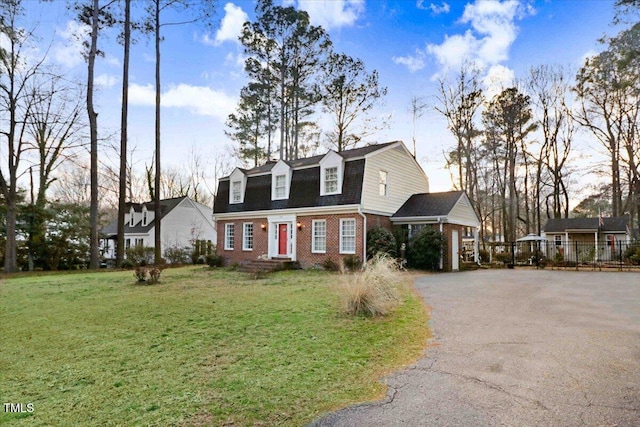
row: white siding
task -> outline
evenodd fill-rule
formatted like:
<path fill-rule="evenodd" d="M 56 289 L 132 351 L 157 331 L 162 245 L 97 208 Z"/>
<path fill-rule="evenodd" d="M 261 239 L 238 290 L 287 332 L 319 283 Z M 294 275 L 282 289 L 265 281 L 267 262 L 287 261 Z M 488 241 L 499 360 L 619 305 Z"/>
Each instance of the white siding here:
<path fill-rule="evenodd" d="M 449 223 L 467 226 L 472 226 L 476 227 L 480 225 L 479 221 L 468 198 L 463 194 L 458 201 L 449 214 L 447 218 Z"/>
<path fill-rule="evenodd" d="M 420 166 L 402 145 L 372 153 L 366 160 L 363 182 L 362 204 L 365 211 L 370 211 L 389 214 L 395 213 L 410 196 L 417 193 L 425 193 L 429 191 L 428 179 Z M 379 171 L 387 171 L 387 195 L 382 197 L 379 193 Z"/>
<path fill-rule="evenodd" d="M 193 240 L 210 240 L 216 243 L 216 232 L 210 215 L 203 215 L 202 211 L 194 206 L 189 200 L 185 199 L 162 219 L 161 229 L 162 251 L 174 246 L 187 247 L 191 247 Z"/>

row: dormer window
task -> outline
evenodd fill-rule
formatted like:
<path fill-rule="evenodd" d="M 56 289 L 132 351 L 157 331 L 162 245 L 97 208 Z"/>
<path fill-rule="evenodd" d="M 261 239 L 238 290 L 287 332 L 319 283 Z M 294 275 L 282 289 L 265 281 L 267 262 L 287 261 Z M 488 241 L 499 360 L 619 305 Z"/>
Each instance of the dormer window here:
<path fill-rule="evenodd" d="M 286 192 L 286 175 L 278 175 L 276 176 L 275 177 L 275 187 L 274 185 L 275 191 L 274 198 L 276 199 L 280 199 L 285 198 Z"/>
<path fill-rule="evenodd" d="M 329 194 L 338 192 L 338 167 L 325 168 L 325 177 L 324 182 L 325 190 L 324 192 Z"/>
<path fill-rule="evenodd" d="M 242 184 L 241 186 L 241 181 L 233 181 L 232 184 L 232 203 L 240 203 L 241 201 L 241 190 Z"/>
<path fill-rule="evenodd" d="M 130 227 L 133 227 L 135 224 L 134 220 L 135 218 L 135 212 L 133 208 L 133 206 L 130 210 L 129 217 L 129 223 Z"/>
<path fill-rule="evenodd" d="M 243 170 L 236 168 L 230 176 L 229 178 L 230 182 L 229 195 L 229 203 L 234 204 L 243 203 L 244 199 L 244 194 L 246 186 L 246 182 L 247 178 Z"/>
<path fill-rule="evenodd" d="M 145 226 L 148 224 L 148 212 L 146 206 L 144 206 L 142 212 L 142 225 Z"/>
<path fill-rule="evenodd" d="M 328 195 L 341 194 L 344 170 L 344 160 L 342 156 L 334 151 L 329 151 L 320 162 L 320 196 Z"/>
<path fill-rule="evenodd" d="M 271 199 L 276 200 L 289 199 L 289 194 L 291 175 L 291 167 L 284 161 L 280 160 L 271 170 L 272 183 L 271 190 Z"/>

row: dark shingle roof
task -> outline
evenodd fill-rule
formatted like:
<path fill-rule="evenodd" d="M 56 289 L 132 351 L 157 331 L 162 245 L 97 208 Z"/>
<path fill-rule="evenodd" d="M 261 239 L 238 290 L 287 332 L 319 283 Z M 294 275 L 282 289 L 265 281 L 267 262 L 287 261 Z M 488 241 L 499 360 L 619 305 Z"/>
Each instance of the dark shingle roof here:
<path fill-rule="evenodd" d="M 391 142 L 380 144 L 373 144 L 363 147 L 343 151 L 337 153 L 346 160 L 356 159 L 383 148 L 398 142 L 398 141 Z M 308 167 L 318 165 L 327 153 L 306 158 L 302 158 L 294 160 L 285 161 L 292 169 Z M 269 173 L 278 161 L 269 161 L 263 165 L 249 169 L 238 168 L 248 176 Z M 220 179 L 224 180 L 228 178 L 228 176 Z"/>
<path fill-rule="evenodd" d="M 176 198 L 166 199 L 160 201 L 160 218 L 162 218 L 188 197 L 184 196 Z M 146 233 L 154 226 L 155 218 L 142 227 L 142 222 L 140 219 L 132 228 L 127 221 L 125 224 L 125 233 Z M 132 206 L 135 212 L 142 212 L 144 205 L 148 211 L 153 212 L 155 207 L 153 200 L 152 202 L 138 203 L 127 203 L 125 212 L 129 212 Z M 108 236 L 112 236 L 117 234 L 117 219 L 115 219 L 102 229 L 102 233 Z"/>
<path fill-rule="evenodd" d="M 430 193 L 421 193 L 412 195 L 400 208 L 391 218 L 425 217 L 444 216 L 449 214 L 463 194 L 463 191 L 448 191 L 450 192 Z"/>
<path fill-rule="evenodd" d="M 595 217 L 596 218 L 566 218 L 548 219 L 542 231 L 549 233 L 560 232 L 564 232 L 567 230 L 597 230 L 599 227 L 599 218 Z M 600 228 L 601 231 L 610 232 L 626 232 L 629 219 L 629 216 L 620 216 L 618 217 L 609 217 L 603 218 L 604 222 L 604 226 Z"/>
<path fill-rule="evenodd" d="M 320 166 L 293 170 L 289 198 L 284 200 L 271 200 L 271 175 L 248 176 L 243 203 L 229 204 L 229 181 L 220 181 L 214 204 L 214 213 L 224 213 L 295 208 L 356 204 L 360 203 L 362 191 L 362 183 L 365 163 L 364 159 L 350 161 L 345 163 L 342 193 L 334 195 L 320 196 Z"/>

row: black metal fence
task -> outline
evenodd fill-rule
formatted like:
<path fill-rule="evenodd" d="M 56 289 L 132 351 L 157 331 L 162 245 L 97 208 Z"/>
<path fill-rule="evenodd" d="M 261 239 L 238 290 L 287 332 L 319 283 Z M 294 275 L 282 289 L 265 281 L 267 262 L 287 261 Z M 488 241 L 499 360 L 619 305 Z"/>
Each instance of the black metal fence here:
<path fill-rule="evenodd" d="M 500 242 L 490 243 L 485 250 L 480 251 L 482 262 L 493 264 L 503 264 L 511 268 L 521 266 L 544 268 L 550 268 L 601 269 L 606 268 L 625 269 L 640 268 L 640 242 L 631 242 L 611 240 L 601 241 L 540 241 Z"/>

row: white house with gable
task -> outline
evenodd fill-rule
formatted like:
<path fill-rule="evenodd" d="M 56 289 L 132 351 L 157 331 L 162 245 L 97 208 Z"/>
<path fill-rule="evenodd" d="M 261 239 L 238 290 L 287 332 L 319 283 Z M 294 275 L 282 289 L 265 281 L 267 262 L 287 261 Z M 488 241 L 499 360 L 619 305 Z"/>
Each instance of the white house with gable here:
<path fill-rule="evenodd" d="M 160 200 L 161 210 L 159 217 L 161 222 L 161 236 L 162 254 L 168 248 L 193 248 L 196 241 L 205 241 L 215 245 L 216 239 L 216 230 L 212 217 L 213 209 L 195 201 L 187 197 Z M 126 249 L 134 246 L 149 247 L 155 247 L 155 227 L 158 217 L 154 210 L 154 201 L 145 203 L 128 203 L 125 215 L 125 228 L 124 233 Z M 115 250 L 117 235 L 117 219 L 110 223 L 103 229 L 102 251 L 104 260 L 115 259 Z"/>

